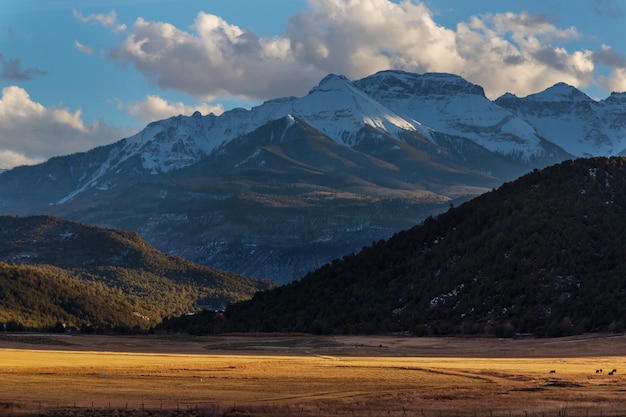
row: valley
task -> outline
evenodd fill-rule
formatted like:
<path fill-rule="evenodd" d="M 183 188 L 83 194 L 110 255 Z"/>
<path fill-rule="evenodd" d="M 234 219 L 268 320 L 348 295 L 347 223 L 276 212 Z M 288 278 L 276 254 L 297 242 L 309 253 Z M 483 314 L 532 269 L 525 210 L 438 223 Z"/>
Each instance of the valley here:
<path fill-rule="evenodd" d="M 393 0 L 157 1 L 0 0 L 0 179 L 0 417 L 626 417 L 626 44 L 623 27 L 626 1 L 529 2 Z"/>
<path fill-rule="evenodd" d="M 622 335 L 588 335 L 561 339 L 417 338 L 398 336 L 359 336 L 259 335 L 207 337 L 153 336 L 148 337 L 72 336 L 40 336 L 0 336 L 0 363 L 3 415 L 110 415 L 113 410 L 119 415 L 132 409 L 152 415 L 176 414 L 216 416 L 229 415 L 265 416 L 368 415 L 413 416 L 532 416 L 555 415 L 581 416 L 621 415 L 624 377 L 620 371 L 626 368 L 626 338 Z M 618 369 L 614 375 L 607 374 L 614 368 Z"/>
<path fill-rule="evenodd" d="M 134 233 L 96 227 L 47 216 L 14 217 L 0 216 L 0 233 L 4 239 L 0 254 L 0 290 L 4 302 L 0 309 L 0 323 L 7 323 L 8 330 L 62 331 L 68 327 L 88 333 L 170 332 L 195 334 L 268 333 L 351 334 L 408 334 L 416 336 L 491 336 L 511 338 L 524 333 L 539 337 L 559 337 L 590 333 L 622 333 L 625 323 L 623 254 L 626 249 L 626 195 L 624 183 L 625 157 L 595 158 L 568 161 L 532 172 L 405 231 L 337 259 L 287 285 L 282 286 L 199 265 L 161 253 Z M 297 257 L 296 251 L 289 256 L 274 255 L 286 262 Z M 308 245 L 316 239 L 309 234 L 300 244 Z M 397 212 L 385 211 L 392 219 Z M 253 262 L 242 256 L 242 263 Z"/>

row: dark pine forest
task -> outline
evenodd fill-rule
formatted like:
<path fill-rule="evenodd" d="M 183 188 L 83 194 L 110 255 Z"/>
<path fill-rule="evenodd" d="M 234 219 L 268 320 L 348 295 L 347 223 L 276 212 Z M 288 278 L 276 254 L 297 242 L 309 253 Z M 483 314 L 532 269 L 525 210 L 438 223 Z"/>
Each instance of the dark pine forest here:
<path fill-rule="evenodd" d="M 171 330 L 190 330 L 196 332 L 307 332 L 319 334 L 368 334 L 400 332 L 416 335 L 491 335 L 506 337 L 522 334 L 553 337 L 591 332 L 622 332 L 626 318 L 626 158 L 615 157 L 572 160 L 530 173 L 435 217 L 429 217 L 423 223 L 333 262 L 288 285 L 258 293 L 250 300 L 229 305 L 223 317 L 206 312 L 193 318 L 166 320 L 164 327 Z"/>

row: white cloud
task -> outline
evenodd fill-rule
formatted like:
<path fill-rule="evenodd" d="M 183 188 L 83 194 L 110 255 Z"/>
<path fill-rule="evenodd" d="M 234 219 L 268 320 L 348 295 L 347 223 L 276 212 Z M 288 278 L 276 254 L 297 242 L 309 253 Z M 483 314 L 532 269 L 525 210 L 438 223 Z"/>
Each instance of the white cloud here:
<path fill-rule="evenodd" d="M 112 29 L 114 33 L 120 33 L 126 30 L 126 25 L 118 23 L 117 14 L 115 11 L 112 11 L 107 14 L 91 14 L 87 16 L 82 15 L 79 11 L 73 10 L 73 16 L 78 20 L 84 23 L 98 23 L 104 27 Z"/>
<path fill-rule="evenodd" d="M 204 115 L 211 113 L 218 115 L 224 112 L 222 105 L 211 105 L 206 103 L 202 103 L 194 106 L 188 105 L 181 102 L 169 102 L 162 98 L 154 95 L 148 95 L 143 101 L 120 106 L 130 114 L 145 123 L 163 119 L 182 114 L 189 115 L 197 111 Z"/>
<path fill-rule="evenodd" d="M 313 80 L 317 80 L 324 75 L 320 70 L 297 60 L 292 52 L 289 40 L 283 37 L 273 38 L 260 38 L 251 32 L 228 24 L 219 17 L 200 12 L 193 26 L 195 33 L 181 30 L 167 23 L 146 21 L 140 18 L 133 25 L 124 43 L 111 52 L 111 57 L 119 63 L 132 65 L 161 88 L 181 91 L 200 99 L 208 100 L 221 95 L 261 98 L 267 98 L 296 92 L 305 93 Z"/>
<path fill-rule="evenodd" d="M 564 82 L 578 87 L 587 86 L 593 81 L 595 69 L 593 52 L 586 50 L 569 52 L 563 47 L 556 44 L 575 39 L 579 36 L 575 28 L 559 29 L 543 16 L 533 16 L 526 14 L 516 15 L 507 13 L 475 17 L 468 23 L 461 23 L 457 26 L 456 45 L 464 60 L 464 65 L 457 73 L 484 87 L 487 95 L 493 99 L 508 90 L 522 96 L 537 92 L 558 82 Z"/>
<path fill-rule="evenodd" d="M 75 40 L 75 47 L 79 52 L 90 55 L 93 55 L 94 53 L 93 49 L 87 46 L 82 44 L 77 40 Z"/>
<path fill-rule="evenodd" d="M 409 70 L 417 72 L 434 71 L 444 71 L 453 72 L 463 65 L 463 59 L 456 50 L 454 32 L 436 24 L 429 9 L 424 4 L 405 1 L 398 4 L 385 0 L 343 1 L 310 0 L 311 9 L 300 13 L 292 18 L 288 26 L 287 34 L 295 53 L 301 60 L 312 63 L 316 68 L 322 69 L 324 73 L 337 72 L 346 74 L 351 78 L 366 76 L 380 70 L 392 68 Z M 322 55 L 318 51 L 325 51 Z"/>
<path fill-rule="evenodd" d="M 510 13 L 476 16 L 452 29 L 443 27 L 435 22 L 433 13 L 421 2 L 404 1 L 396 3 L 387 0 L 335 1 L 310 0 L 311 9 L 293 17 L 288 34 L 291 41 L 303 58 L 314 62 L 316 67 L 332 72 L 339 68 L 352 78 L 365 76 L 382 69 L 401 69 L 414 72 L 448 72 L 460 75 L 484 87 L 487 95 L 493 99 L 510 90 L 520 95 L 536 92 L 560 81 L 579 86 L 591 83 L 594 69 L 592 54 L 588 51 L 568 51 L 560 45 L 580 37 L 575 28 L 559 29 L 547 16 Z M 330 51 L 324 58 L 315 53 L 322 45 Z"/>
<path fill-rule="evenodd" d="M 607 77 L 599 77 L 599 85 L 607 91 L 614 92 L 626 92 L 626 68 L 617 68 Z"/>
<path fill-rule="evenodd" d="M 476 16 L 454 28 L 446 28 L 435 21 L 433 12 L 422 2 L 415 0 L 309 0 L 309 7 L 291 18 L 284 34 L 274 37 L 260 37 L 249 30 L 230 24 L 217 16 L 200 12 L 190 30 L 180 29 L 168 23 L 147 21 L 141 18 L 136 20 L 123 43 L 110 52 L 110 57 L 121 64 L 133 66 L 161 88 L 175 90 L 206 100 L 222 95 L 230 95 L 255 99 L 264 99 L 287 95 L 302 95 L 328 73 L 338 73 L 354 80 L 384 69 L 401 69 L 414 72 L 434 71 L 455 73 L 483 86 L 492 99 L 508 90 L 522 96 L 536 92 L 562 80 L 581 88 L 596 81 L 597 71 L 594 65 L 594 53 L 586 50 L 569 50 L 568 45 L 580 36 L 575 27 L 560 28 L 549 18 L 543 15 L 505 13 Z"/>
<path fill-rule="evenodd" d="M 0 150 L 0 170 L 12 168 L 17 166 L 30 165 L 36 164 L 42 162 L 42 160 L 29 158 L 21 154 L 12 151 L 6 150 Z"/>
<path fill-rule="evenodd" d="M 15 165 L 45 160 L 53 156 L 88 150 L 94 147 L 114 142 L 131 132 L 110 126 L 99 120 L 94 122 L 85 123 L 82 119 L 80 110 L 72 111 L 63 107 L 48 108 L 32 100 L 27 91 L 20 87 L 14 86 L 2 88 L 2 95 L 0 99 L 0 168 L 9 168 Z"/>
<path fill-rule="evenodd" d="M 489 14 L 473 19 L 478 29 L 484 31 L 487 26 L 484 22 L 488 22 L 493 28 L 493 32 L 499 36 L 503 36 L 510 33 L 517 43 L 523 44 L 526 39 L 535 38 L 540 38 L 549 41 L 555 41 L 559 40 L 564 41 L 578 39 L 580 36 L 575 27 L 571 27 L 564 29 L 557 28 L 552 20 L 549 16 L 538 14 L 530 14 L 526 12 L 518 14 L 508 12 L 499 14 Z"/>

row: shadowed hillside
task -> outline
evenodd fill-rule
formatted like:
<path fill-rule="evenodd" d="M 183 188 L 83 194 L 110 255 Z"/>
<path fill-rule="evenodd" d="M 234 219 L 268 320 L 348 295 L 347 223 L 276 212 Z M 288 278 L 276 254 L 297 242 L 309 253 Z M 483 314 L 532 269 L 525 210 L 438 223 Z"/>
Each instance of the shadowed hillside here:
<path fill-rule="evenodd" d="M 593 331 L 622 331 L 626 317 L 626 264 L 626 158 L 578 159 L 533 172 L 434 218 L 429 218 L 420 225 L 329 264 L 291 284 L 255 295 L 252 300 L 233 305 L 227 311 L 228 329 L 239 331 L 295 331 L 319 333 L 366 333 L 407 332 L 418 335 L 471 334 L 494 334 L 498 336 L 511 336 L 517 333 L 530 333 L 540 336 L 558 336 Z"/>

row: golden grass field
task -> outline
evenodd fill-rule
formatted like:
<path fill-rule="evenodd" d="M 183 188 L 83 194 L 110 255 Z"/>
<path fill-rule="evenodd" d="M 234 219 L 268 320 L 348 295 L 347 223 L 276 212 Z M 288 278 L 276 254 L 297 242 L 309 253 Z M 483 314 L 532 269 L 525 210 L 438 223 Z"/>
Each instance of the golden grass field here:
<path fill-rule="evenodd" d="M 0 336 L 0 415 L 46 414 L 57 408 L 80 415 L 92 409 L 109 410 L 150 410 L 154 413 L 177 410 L 208 416 L 236 415 L 351 416 L 411 416 L 436 417 L 459 416 L 560 416 L 626 416 L 626 336 L 590 336 L 577 338 L 504 340 L 490 339 L 385 337 L 235 336 L 181 338 L 158 336 L 125 337 L 124 336 Z M 617 368 L 615 375 L 607 374 Z"/>

